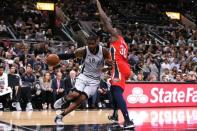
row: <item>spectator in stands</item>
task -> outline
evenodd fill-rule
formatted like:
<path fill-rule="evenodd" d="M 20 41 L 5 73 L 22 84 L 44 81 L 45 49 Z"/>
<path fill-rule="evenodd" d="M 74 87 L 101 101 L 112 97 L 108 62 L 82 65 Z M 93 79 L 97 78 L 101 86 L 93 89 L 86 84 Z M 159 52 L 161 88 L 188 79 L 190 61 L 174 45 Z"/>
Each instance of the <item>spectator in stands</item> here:
<path fill-rule="evenodd" d="M 49 72 L 46 72 L 43 77 L 41 77 L 39 78 L 40 84 L 42 91 L 42 103 L 43 109 L 48 109 L 52 108 L 53 100 L 53 89 L 51 88 L 52 82 L 51 77 Z"/>
<path fill-rule="evenodd" d="M 44 55 L 46 55 L 50 53 L 51 53 L 51 52 L 50 48 L 49 43 L 44 43 L 44 50 L 43 48 Z"/>
<path fill-rule="evenodd" d="M 0 110 L 3 110 L 10 105 L 8 105 L 9 101 L 7 100 L 10 100 L 10 93 L 13 91 L 9 88 L 8 87 L 8 78 L 6 73 L 4 73 L 4 66 L 0 65 Z"/>
<path fill-rule="evenodd" d="M 54 78 L 55 80 L 55 71 L 53 66 L 48 66 L 48 72 L 50 73 L 52 81 Z"/>
<path fill-rule="evenodd" d="M 149 81 L 152 82 L 157 82 L 158 80 L 158 75 L 153 73 L 152 72 L 149 76 Z"/>
<path fill-rule="evenodd" d="M 110 92 L 108 83 L 104 80 L 101 80 L 98 90 L 97 95 L 96 103 L 98 108 L 107 108 L 105 107 L 109 108 L 112 107 L 112 99 L 111 92 Z"/>
<path fill-rule="evenodd" d="M 193 62 L 197 64 L 197 48 L 194 53 L 194 57 L 192 59 Z"/>
<path fill-rule="evenodd" d="M 52 29 L 49 28 L 46 33 L 46 37 L 50 40 L 54 39 L 53 38 L 53 36 Z M 46 45 L 47 45 L 47 44 L 46 43 Z"/>
<path fill-rule="evenodd" d="M 62 73 L 61 72 L 57 72 L 56 74 L 56 78 L 52 80 L 52 84 L 51 87 L 53 90 L 53 101 L 55 101 L 60 98 L 64 96 L 65 92 L 65 84 L 63 79 L 62 78 Z"/>
<path fill-rule="evenodd" d="M 182 35 L 180 36 L 179 37 L 178 41 L 176 45 L 178 46 L 182 45 L 186 45 L 186 42 L 183 36 Z"/>
<path fill-rule="evenodd" d="M 162 82 L 169 82 L 169 80 L 168 76 L 166 76 L 165 74 L 161 76 L 163 77 L 159 80 Z"/>
<path fill-rule="evenodd" d="M 164 57 L 163 62 L 161 65 L 161 73 L 165 72 L 164 71 L 164 69 L 170 69 L 170 66 L 169 61 L 166 57 L 165 59 Z"/>
<path fill-rule="evenodd" d="M 183 73 L 182 76 L 183 81 L 185 82 L 189 81 L 188 80 L 187 74 Z"/>
<path fill-rule="evenodd" d="M 137 81 L 143 81 L 144 80 L 144 76 L 142 72 L 142 70 L 137 76 Z"/>
<path fill-rule="evenodd" d="M 176 69 L 179 69 L 180 68 L 180 64 L 177 58 L 174 58 L 172 62 L 170 64 L 170 69 L 174 69 L 172 68 Z"/>
<path fill-rule="evenodd" d="M 196 82 L 197 80 L 197 76 L 196 72 L 192 71 L 191 70 L 188 74 L 188 81 L 191 82 Z"/>
<path fill-rule="evenodd" d="M 38 40 L 44 40 L 45 38 L 45 31 L 43 31 L 40 29 L 36 32 L 35 39 Z"/>
<path fill-rule="evenodd" d="M 32 104 L 31 101 L 32 101 L 31 90 L 32 87 L 36 81 L 36 78 L 33 73 L 32 67 L 31 65 L 27 65 L 26 70 L 26 72 L 21 76 L 22 82 L 21 95 L 27 102 L 26 110 L 29 111 L 33 110 Z"/>
<path fill-rule="evenodd" d="M 7 28 L 5 24 L 4 25 L 4 20 L 1 20 L 0 23 L 0 34 L 2 32 L 6 32 L 7 30 Z"/>
<path fill-rule="evenodd" d="M 161 75 L 161 78 L 164 74 L 168 79 L 168 81 L 174 81 L 173 75 L 171 73 L 170 69 L 167 68 L 166 67 Z"/>
<path fill-rule="evenodd" d="M 21 111 L 22 110 L 21 108 L 20 101 L 21 95 L 20 97 L 21 91 L 22 82 L 20 77 L 17 73 L 16 75 L 16 68 L 13 64 L 12 66 L 11 64 L 8 76 L 8 86 L 11 87 L 13 93 L 12 94 L 13 102 L 16 102 L 16 109 L 17 111 Z"/>
<path fill-rule="evenodd" d="M 76 71 L 72 70 L 71 70 L 69 74 L 69 78 L 68 76 L 65 80 L 65 93 L 68 94 L 71 89 L 74 88 L 75 82 L 76 77 L 77 75 Z"/>
<path fill-rule="evenodd" d="M 178 75 L 177 73 L 174 81 L 177 82 L 183 82 L 182 75 L 183 74 L 178 73 Z"/>
<path fill-rule="evenodd" d="M 68 64 L 67 61 L 65 62 L 61 62 L 60 65 L 61 65 L 60 70 L 62 74 L 62 79 L 67 79 L 69 76 L 70 69 L 67 68 Z"/>

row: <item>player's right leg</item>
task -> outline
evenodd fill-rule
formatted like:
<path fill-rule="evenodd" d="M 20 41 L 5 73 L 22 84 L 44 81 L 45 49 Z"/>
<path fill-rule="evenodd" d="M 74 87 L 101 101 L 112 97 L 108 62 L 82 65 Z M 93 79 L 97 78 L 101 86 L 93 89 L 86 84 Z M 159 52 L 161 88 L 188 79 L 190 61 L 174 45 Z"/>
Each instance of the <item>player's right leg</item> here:
<path fill-rule="evenodd" d="M 68 95 L 62 98 L 61 98 L 55 102 L 54 107 L 55 108 L 62 106 L 64 104 L 72 101 L 72 102 L 61 114 L 56 116 L 55 121 L 55 123 L 59 125 L 63 124 L 62 122 L 62 118 L 69 113 L 78 107 L 83 101 L 87 99 L 87 96 L 82 93 L 86 85 L 86 81 L 85 77 L 81 74 L 77 77 L 75 85 L 75 88 L 70 91 Z"/>
<path fill-rule="evenodd" d="M 77 99 L 74 99 L 76 100 L 72 102 L 69 106 L 70 107 L 68 107 L 64 110 L 65 111 L 55 117 L 55 123 L 58 125 L 63 125 L 63 124 L 62 120 L 65 115 L 69 114 L 69 113 L 77 108 L 79 108 L 77 107 L 81 105 L 80 104 L 84 102 L 86 100 L 87 100 L 88 97 L 82 93 Z"/>
<path fill-rule="evenodd" d="M 74 100 L 75 99 L 77 99 L 80 95 L 80 93 L 75 90 L 72 90 L 68 93 L 69 94 L 57 100 L 54 104 L 54 108 L 57 109 L 59 109 L 63 106 L 61 105 L 67 104 L 69 107 L 70 102 Z"/>

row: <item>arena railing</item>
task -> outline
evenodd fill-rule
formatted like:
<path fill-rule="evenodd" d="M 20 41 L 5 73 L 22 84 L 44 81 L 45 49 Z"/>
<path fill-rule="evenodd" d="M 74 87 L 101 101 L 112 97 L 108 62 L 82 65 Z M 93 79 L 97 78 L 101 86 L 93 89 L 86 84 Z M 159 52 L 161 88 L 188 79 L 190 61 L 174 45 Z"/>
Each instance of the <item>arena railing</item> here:
<path fill-rule="evenodd" d="M 9 41 L 15 43 L 26 42 L 24 43 L 30 44 L 28 43 L 34 44 L 41 43 L 41 42 L 45 43 L 56 44 L 54 45 L 63 44 L 69 44 L 70 46 L 71 43 L 75 44 L 71 41 L 65 41 L 51 40 L 43 40 L 29 39 L 16 39 L 4 38 L 0 37 L 0 41 Z"/>

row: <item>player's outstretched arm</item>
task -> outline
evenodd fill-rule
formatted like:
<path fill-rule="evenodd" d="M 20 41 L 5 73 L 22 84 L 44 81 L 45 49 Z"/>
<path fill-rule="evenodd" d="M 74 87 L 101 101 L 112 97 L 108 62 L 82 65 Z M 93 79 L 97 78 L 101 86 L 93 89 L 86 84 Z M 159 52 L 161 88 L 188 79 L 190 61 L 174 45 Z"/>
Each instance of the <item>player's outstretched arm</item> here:
<path fill-rule="evenodd" d="M 82 58 L 85 54 L 85 48 L 83 47 L 81 48 L 79 48 L 74 51 L 76 52 L 62 54 L 58 54 L 58 55 L 61 60 L 65 60 L 77 58 Z"/>
<path fill-rule="evenodd" d="M 96 0 L 97 7 L 99 12 L 100 18 L 104 26 L 110 34 L 114 37 L 118 38 L 118 34 L 117 33 L 113 27 L 111 23 L 111 21 L 109 17 L 108 18 L 105 12 L 104 12 L 99 1 L 100 0 Z"/>

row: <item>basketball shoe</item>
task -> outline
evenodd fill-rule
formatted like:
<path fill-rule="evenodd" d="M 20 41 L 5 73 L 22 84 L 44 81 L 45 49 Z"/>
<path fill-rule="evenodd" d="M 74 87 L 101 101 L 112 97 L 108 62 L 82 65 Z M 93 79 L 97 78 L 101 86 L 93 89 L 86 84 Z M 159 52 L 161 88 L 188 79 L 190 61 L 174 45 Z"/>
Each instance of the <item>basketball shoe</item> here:
<path fill-rule="evenodd" d="M 62 115 L 58 115 L 54 118 L 56 119 L 54 120 L 57 125 L 63 125 L 65 123 L 62 122 L 63 116 Z"/>
<path fill-rule="evenodd" d="M 127 121 L 125 121 L 124 124 L 124 129 L 128 129 L 133 128 L 135 127 L 133 121 L 131 120 Z"/>
<path fill-rule="evenodd" d="M 56 109 L 60 109 L 62 106 L 63 105 L 67 102 L 63 99 L 65 98 L 63 97 L 59 99 L 54 103 L 54 108 Z"/>
<path fill-rule="evenodd" d="M 114 123 L 118 123 L 118 115 L 111 115 L 113 116 L 108 116 L 108 119 Z"/>

